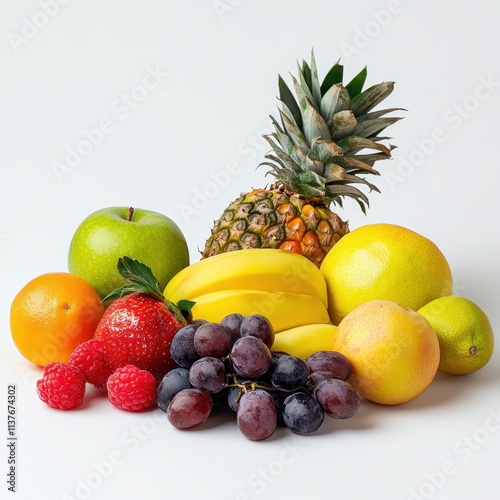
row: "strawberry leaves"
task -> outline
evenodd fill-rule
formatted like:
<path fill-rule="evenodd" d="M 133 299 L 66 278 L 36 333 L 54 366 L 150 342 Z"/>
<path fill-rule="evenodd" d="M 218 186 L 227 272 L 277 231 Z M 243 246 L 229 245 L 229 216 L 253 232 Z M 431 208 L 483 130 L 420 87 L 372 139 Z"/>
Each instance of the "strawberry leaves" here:
<path fill-rule="evenodd" d="M 194 304 L 194 302 L 187 300 L 182 300 L 177 304 L 166 299 L 160 289 L 160 286 L 150 267 L 143 263 L 128 256 L 125 256 L 118 259 L 117 268 L 121 276 L 129 282 L 125 285 L 115 290 L 106 296 L 102 301 L 103 303 L 112 301 L 129 294 L 138 292 L 151 295 L 165 303 L 170 312 L 174 314 L 179 320 L 185 323 L 190 311 Z"/>
<path fill-rule="evenodd" d="M 160 289 L 158 280 L 154 276 L 150 267 L 140 262 L 129 257 L 126 256 L 119 259 L 117 266 L 118 270 L 122 277 L 129 281 L 130 283 L 112 292 L 107 298 L 116 298 L 135 292 L 148 293 L 155 296 L 155 297 L 163 299 L 163 295 Z"/>

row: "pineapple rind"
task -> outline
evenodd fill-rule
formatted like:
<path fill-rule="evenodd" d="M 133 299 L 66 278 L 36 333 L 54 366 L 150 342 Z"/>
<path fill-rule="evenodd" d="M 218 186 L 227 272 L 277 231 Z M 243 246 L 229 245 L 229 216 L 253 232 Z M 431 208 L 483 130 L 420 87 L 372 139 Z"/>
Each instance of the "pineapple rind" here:
<path fill-rule="evenodd" d="M 248 193 L 243 194 L 229 205 L 219 220 L 215 222 L 211 235 L 207 241 L 202 257 L 208 257 L 224 252 L 252 248 L 281 248 L 303 254 L 319 266 L 327 252 L 341 237 L 349 231 L 348 223 L 343 221 L 325 205 L 320 198 L 307 198 L 301 195 L 288 193 L 275 184 L 271 189 L 256 189 Z"/>

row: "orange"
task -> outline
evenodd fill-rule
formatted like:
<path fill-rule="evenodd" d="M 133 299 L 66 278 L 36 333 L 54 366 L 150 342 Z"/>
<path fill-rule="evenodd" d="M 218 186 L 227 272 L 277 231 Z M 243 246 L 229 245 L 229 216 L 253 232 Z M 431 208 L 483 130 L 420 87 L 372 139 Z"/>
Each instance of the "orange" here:
<path fill-rule="evenodd" d="M 452 294 L 452 276 L 449 264 L 441 251 L 432 241 L 420 234 L 402 226 L 381 223 L 360 226 L 341 238 L 328 253 L 320 268 L 327 284 L 328 300 L 328 308 L 333 324 L 337 325 L 352 310 L 359 305 L 371 300 L 389 300 L 409 308 L 417 310 L 430 301 L 440 297 Z"/>
<path fill-rule="evenodd" d="M 415 398 L 427 388 L 434 378 L 440 361 L 440 350 L 438 338 L 429 322 L 419 313 L 390 301 L 374 300 L 362 304 L 349 313 L 339 325 L 333 339 L 332 349 L 345 355 L 352 363 L 352 371 L 349 382 L 364 398 L 376 403 L 388 405 L 402 404 Z"/>
<path fill-rule="evenodd" d="M 20 353 L 35 365 L 44 366 L 51 361 L 68 362 L 70 355 L 78 345 L 92 338 L 95 330 L 104 312 L 104 308 L 99 296 L 90 284 L 78 276 L 62 272 L 53 272 L 38 276 L 25 285 L 16 295 L 11 305 L 10 316 L 10 327 L 13 340 Z"/>

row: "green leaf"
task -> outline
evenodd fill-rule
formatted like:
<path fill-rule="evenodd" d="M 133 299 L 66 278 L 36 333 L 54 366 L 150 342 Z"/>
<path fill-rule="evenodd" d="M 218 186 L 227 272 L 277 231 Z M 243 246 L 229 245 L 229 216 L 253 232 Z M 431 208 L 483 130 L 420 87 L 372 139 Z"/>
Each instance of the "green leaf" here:
<path fill-rule="evenodd" d="M 195 303 L 195 302 L 185 299 L 180 300 L 175 304 L 165 298 L 165 302 L 168 308 L 182 323 L 191 318 L 191 310 Z"/>
<path fill-rule="evenodd" d="M 359 121 L 354 133 L 354 134 L 365 138 L 374 137 L 386 128 L 391 125 L 402 119 L 402 117 L 382 117 L 378 118 L 368 119 L 363 119 Z M 366 117 L 367 115 L 363 115 Z"/>
<path fill-rule="evenodd" d="M 114 290 L 112 292 L 102 299 L 102 303 L 110 302 L 129 294 L 137 292 L 142 292 L 143 289 L 134 284 L 129 284 Z"/>
<path fill-rule="evenodd" d="M 292 75 L 292 79 L 299 106 L 302 116 L 306 108 L 306 102 L 308 97 L 312 102 L 313 100 L 312 94 L 306 85 L 303 80 L 300 82 L 294 77 Z"/>
<path fill-rule="evenodd" d="M 108 302 L 132 293 L 138 292 L 147 293 L 163 300 L 163 295 L 158 281 L 153 274 L 152 270 L 146 265 L 127 256 L 118 259 L 117 268 L 121 276 L 126 279 L 129 283 L 113 291 L 104 298 L 102 302 Z"/>
<path fill-rule="evenodd" d="M 396 111 L 403 111 L 407 112 L 408 110 L 404 108 L 387 108 L 385 109 L 371 112 L 363 115 L 362 119 L 370 119 L 379 118 L 389 113 Z"/>
<path fill-rule="evenodd" d="M 302 70 L 299 66 L 299 74 L 301 82 L 301 84 L 307 86 L 307 88 L 308 89 L 312 97 L 312 76 L 311 69 L 305 61 L 303 61 L 302 66 Z"/>
<path fill-rule="evenodd" d="M 336 140 L 341 139 L 354 133 L 357 127 L 358 122 L 354 114 L 351 110 L 342 110 L 332 115 L 328 123 L 329 128 L 331 135 L 332 140 Z"/>
<path fill-rule="evenodd" d="M 338 156 L 332 159 L 332 161 L 341 166 L 349 173 L 368 173 L 376 175 L 379 175 L 379 172 L 373 169 L 373 162 L 369 162 L 360 160 L 357 156 Z M 364 158 L 364 155 L 358 155 Z M 383 158 L 386 158 L 385 154 Z"/>
<path fill-rule="evenodd" d="M 394 88 L 394 82 L 383 82 L 367 89 L 352 99 L 351 106 L 352 110 L 356 116 L 364 115 L 365 114 L 375 107 L 387 97 L 391 94 Z"/>
<path fill-rule="evenodd" d="M 300 163 L 300 167 L 301 171 L 306 171 L 304 172 L 310 171 L 314 172 L 321 176 L 323 174 L 323 170 L 324 166 L 322 162 L 314 159 L 308 154 L 303 157 Z"/>
<path fill-rule="evenodd" d="M 275 171 L 286 170 L 286 165 L 276 156 L 271 153 L 265 154 L 265 158 L 271 160 L 271 162 L 262 162 L 258 165 L 264 165 L 272 167 Z"/>
<path fill-rule="evenodd" d="M 299 127 L 288 118 L 288 116 L 280 110 L 280 116 L 286 133 L 290 138 L 294 144 L 304 149 L 308 149 L 308 144 L 302 132 Z"/>
<path fill-rule="evenodd" d="M 330 140 L 330 131 L 328 126 L 320 114 L 308 98 L 306 100 L 306 108 L 304 112 L 304 135 L 308 144 L 311 145 L 319 138 L 326 140 Z"/>
<path fill-rule="evenodd" d="M 291 141 L 290 137 L 282 132 L 270 133 L 272 134 L 263 135 L 262 138 L 266 140 L 271 146 L 273 150 L 279 149 L 289 155 L 292 153 L 294 146 L 293 142 Z"/>
<path fill-rule="evenodd" d="M 281 161 L 277 162 L 284 167 L 286 166 L 290 167 L 294 163 L 291 157 L 287 154 L 277 145 L 273 141 L 269 136 L 263 136 L 266 140 L 271 146 L 278 159 Z M 266 155 L 266 158 L 273 159 L 270 155 Z"/>
<path fill-rule="evenodd" d="M 370 166 L 368 167 L 373 167 L 373 166 L 377 161 L 386 159 L 391 158 L 386 155 L 387 154 L 381 153 L 372 153 L 368 154 L 357 154 L 356 153 L 355 158 L 360 161 L 364 164 Z"/>
<path fill-rule="evenodd" d="M 312 154 L 323 163 L 327 163 L 331 162 L 333 158 L 338 156 L 342 154 L 342 150 L 337 145 L 334 141 L 318 139 L 314 143 L 312 149 Z"/>
<path fill-rule="evenodd" d="M 325 77 L 321 86 L 321 92 L 324 96 L 328 90 L 335 84 L 342 83 L 343 77 L 343 66 L 339 64 L 339 60 L 329 71 Z"/>
<path fill-rule="evenodd" d="M 284 133 L 282 128 L 277 121 L 272 115 L 269 115 L 270 118 L 272 123 L 275 128 L 276 132 Z M 261 136 L 264 137 L 264 136 L 265 135 Z"/>
<path fill-rule="evenodd" d="M 311 89 L 315 104 L 318 110 L 320 106 L 322 96 L 320 86 L 316 61 L 314 54 L 314 51 L 311 51 Z"/>
<path fill-rule="evenodd" d="M 339 181 L 344 180 L 346 176 L 345 169 L 339 165 L 335 163 L 329 163 L 325 165 L 324 172 L 325 181 L 327 185 L 335 181 Z"/>
<path fill-rule="evenodd" d="M 183 311 L 190 312 L 192 308 L 195 304 L 195 303 L 196 302 L 185 299 L 181 299 L 183 300 L 178 301 L 177 305 L 180 310 Z"/>
<path fill-rule="evenodd" d="M 323 97 L 321 103 L 321 113 L 327 123 L 330 121 L 332 116 L 339 111 L 350 109 L 350 97 L 346 88 L 341 84 L 336 84 L 329 89 L 327 93 Z"/>
<path fill-rule="evenodd" d="M 300 193 L 307 197 L 318 196 L 323 196 L 325 192 L 325 179 L 320 176 L 316 173 L 312 171 L 302 171 L 298 176 L 297 185 L 300 189 Z"/>
<path fill-rule="evenodd" d="M 366 80 L 367 74 L 367 69 L 366 67 L 357 74 L 346 86 L 347 89 L 352 99 L 361 93 L 364 84 Z"/>
<path fill-rule="evenodd" d="M 349 197 L 354 199 L 359 205 L 363 213 L 366 214 L 366 207 L 369 207 L 369 201 L 366 195 L 358 189 L 352 186 L 340 185 L 334 183 L 326 186 L 326 195 L 330 197 L 338 203 L 341 197 Z"/>
<path fill-rule="evenodd" d="M 292 93 L 289 88 L 284 81 L 280 75 L 278 82 L 279 92 L 279 98 L 286 106 L 292 115 L 297 126 L 300 128 L 302 127 L 302 117 L 300 109 Z"/>
<path fill-rule="evenodd" d="M 373 141 L 366 138 L 355 136 L 348 136 L 341 140 L 337 143 L 342 149 L 344 154 L 351 155 L 356 152 L 363 149 L 371 149 L 375 150 L 380 151 L 386 155 L 386 157 L 391 157 L 390 150 L 384 145 Z"/>
<path fill-rule="evenodd" d="M 137 292 L 142 293 L 147 293 L 164 302 L 170 311 L 182 322 L 186 322 L 186 319 L 181 309 L 176 305 L 165 298 L 160 288 L 159 282 L 154 275 L 150 267 L 139 261 L 127 256 L 124 256 L 118 259 L 117 268 L 121 276 L 126 279 L 129 283 L 115 290 L 106 296 L 101 302 L 111 301 L 129 294 Z"/>
<path fill-rule="evenodd" d="M 143 289 L 144 292 L 153 294 L 159 297 L 163 298 L 159 283 L 152 271 L 150 267 L 145 264 L 127 256 L 120 258 L 117 265 L 118 270 L 122 277 L 138 287 Z"/>
<path fill-rule="evenodd" d="M 370 192 L 373 191 L 380 193 L 381 192 L 379 188 L 375 185 L 369 182 L 365 179 L 361 177 L 354 175 L 346 174 L 344 179 L 340 182 L 346 184 L 362 184 L 368 187 Z"/>

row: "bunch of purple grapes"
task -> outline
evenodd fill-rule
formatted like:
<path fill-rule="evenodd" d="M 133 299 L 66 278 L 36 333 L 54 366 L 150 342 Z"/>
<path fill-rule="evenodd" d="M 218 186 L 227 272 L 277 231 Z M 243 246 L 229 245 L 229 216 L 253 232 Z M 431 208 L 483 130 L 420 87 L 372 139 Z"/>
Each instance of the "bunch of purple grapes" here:
<path fill-rule="evenodd" d="M 269 438 L 278 426 L 285 426 L 298 435 L 311 435 L 323 424 L 325 414 L 335 419 L 346 419 L 354 416 L 360 405 L 360 396 L 346 381 L 351 373 L 351 364 L 345 356 L 336 351 L 319 351 L 304 359 L 281 352 L 270 352 L 276 335 L 270 322 L 265 316 L 257 314 L 245 316 L 234 312 L 223 318 L 220 323 L 194 322 L 182 328 L 174 337 L 170 348 L 171 356 L 178 366 L 167 373 L 159 384 L 157 394 L 158 406 L 165 412 L 170 423 L 178 429 L 189 429 L 201 425 L 209 416 L 214 405 L 226 401 L 228 406 L 236 413 L 237 424 L 244 436 L 251 440 L 263 440 Z"/>

